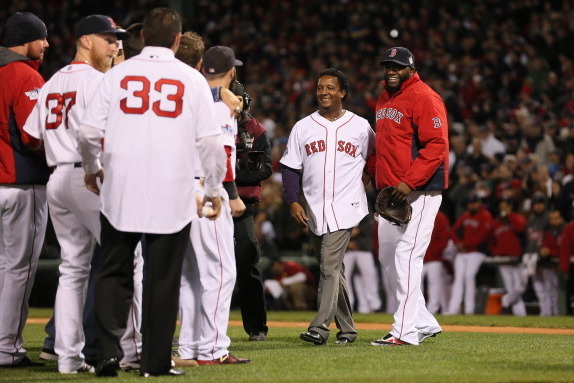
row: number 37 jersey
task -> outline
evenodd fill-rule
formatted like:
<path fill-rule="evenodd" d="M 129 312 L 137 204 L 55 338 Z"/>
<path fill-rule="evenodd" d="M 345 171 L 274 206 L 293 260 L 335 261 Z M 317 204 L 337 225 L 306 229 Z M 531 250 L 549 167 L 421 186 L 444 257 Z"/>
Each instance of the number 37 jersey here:
<path fill-rule="evenodd" d="M 46 153 L 47 162 L 49 166 L 56 166 L 57 164 L 81 162 L 81 157 L 77 149 L 77 131 L 88 102 L 102 78 L 104 74 L 83 62 L 73 62 L 58 71 L 43 87 L 40 93 L 38 101 L 26 122 L 24 130 L 34 137 L 43 139 Z"/>

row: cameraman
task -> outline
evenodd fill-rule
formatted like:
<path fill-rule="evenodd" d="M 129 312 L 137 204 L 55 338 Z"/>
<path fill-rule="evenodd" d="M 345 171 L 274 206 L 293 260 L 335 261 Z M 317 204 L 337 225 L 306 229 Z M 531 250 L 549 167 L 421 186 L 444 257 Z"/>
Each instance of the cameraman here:
<path fill-rule="evenodd" d="M 245 213 L 240 217 L 234 217 L 236 266 L 237 270 L 237 283 L 239 299 L 244 328 L 251 341 L 262 341 L 266 340 L 268 328 L 266 324 L 267 319 L 263 286 L 261 272 L 257 266 L 260 256 L 261 250 L 254 231 L 254 216 L 258 204 L 261 200 L 262 190 L 261 182 L 270 177 L 272 173 L 271 149 L 269 140 L 264 126 L 249 113 L 251 98 L 241 83 L 235 80 L 230 89 L 241 101 L 241 112 L 238 118 L 238 132 L 236 142 L 237 159 L 236 172 L 236 183 L 239 195 L 246 207 Z"/>

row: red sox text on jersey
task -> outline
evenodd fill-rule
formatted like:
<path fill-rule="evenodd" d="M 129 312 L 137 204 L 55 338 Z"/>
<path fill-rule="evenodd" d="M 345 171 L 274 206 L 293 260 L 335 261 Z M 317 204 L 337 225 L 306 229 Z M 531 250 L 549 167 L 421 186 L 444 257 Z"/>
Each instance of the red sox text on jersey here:
<path fill-rule="evenodd" d="M 305 145 L 305 149 L 308 156 L 309 156 L 315 153 L 324 152 L 326 149 L 326 144 L 324 140 L 318 140 Z M 353 157 L 356 157 L 356 151 L 357 153 L 358 146 L 346 141 L 340 140 L 337 143 L 337 152 L 344 152 Z"/>

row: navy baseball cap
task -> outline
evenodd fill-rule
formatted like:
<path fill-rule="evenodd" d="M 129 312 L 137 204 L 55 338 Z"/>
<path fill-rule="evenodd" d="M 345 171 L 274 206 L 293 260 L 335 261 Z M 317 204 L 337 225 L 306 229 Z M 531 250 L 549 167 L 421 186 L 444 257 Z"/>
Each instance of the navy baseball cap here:
<path fill-rule="evenodd" d="M 17 12 L 6 20 L 2 35 L 4 47 L 12 47 L 21 45 L 47 37 L 47 28 L 43 21 L 33 14 L 29 12 Z"/>
<path fill-rule="evenodd" d="M 115 34 L 120 41 L 128 38 L 131 35 L 123 29 L 118 29 L 115 23 L 111 17 L 103 15 L 98 15 L 94 14 L 86 17 L 80 21 L 76 29 L 75 37 L 78 38 L 85 35 L 94 34 Z"/>
<path fill-rule="evenodd" d="M 407 48 L 401 47 L 394 47 L 386 50 L 383 60 L 379 63 L 382 65 L 387 62 L 392 62 L 396 63 L 400 65 L 414 67 L 414 55 Z"/>
<path fill-rule="evenodd" d="M 216 74 L 224 73 L 236 66 L 242 66 L 243 62 L 235 58 L 234 50 L 226 46 L 215 46 L 208 49 L 205 53 L 203 57 L 202 69 L 205 74 L 213 75 Z"/>

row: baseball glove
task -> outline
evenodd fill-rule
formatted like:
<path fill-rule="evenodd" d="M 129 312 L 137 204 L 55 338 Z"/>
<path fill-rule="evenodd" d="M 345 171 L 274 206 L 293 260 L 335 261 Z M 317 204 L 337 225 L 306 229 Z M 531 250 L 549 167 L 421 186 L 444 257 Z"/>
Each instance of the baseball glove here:
<path fill-rule="evenodd" d="M 401 226 L 409 222 L 411 218 L 412 211 L 412 207 L 406 200 L 397 203 L 393 201 L 392 194 L 396 187 L 387 187 L 379 192 L 375 205 L 375 211 L 382 217 L 396 225 Z"/>

